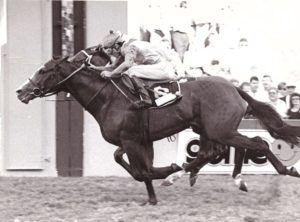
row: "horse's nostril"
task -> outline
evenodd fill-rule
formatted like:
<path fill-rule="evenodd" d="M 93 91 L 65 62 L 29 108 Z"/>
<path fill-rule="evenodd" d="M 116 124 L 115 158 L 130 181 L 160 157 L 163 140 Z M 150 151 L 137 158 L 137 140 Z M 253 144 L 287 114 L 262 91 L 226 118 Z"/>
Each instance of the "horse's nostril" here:
<path fill-rule="evenodd" d="M 21 89 L 17 89 L 16 92 L 18 94 L 22 92 L 22 90 Z"/>

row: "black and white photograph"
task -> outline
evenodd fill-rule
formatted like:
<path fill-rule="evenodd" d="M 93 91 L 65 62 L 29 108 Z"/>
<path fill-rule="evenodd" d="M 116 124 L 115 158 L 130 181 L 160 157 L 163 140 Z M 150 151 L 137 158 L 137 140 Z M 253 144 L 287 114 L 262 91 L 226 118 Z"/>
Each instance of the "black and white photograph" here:
<path fill-rule="evenodd" d="M 0 222 L 230 222 L 300 222 L 300 1 L 296 0 L 0 0 Z"/>

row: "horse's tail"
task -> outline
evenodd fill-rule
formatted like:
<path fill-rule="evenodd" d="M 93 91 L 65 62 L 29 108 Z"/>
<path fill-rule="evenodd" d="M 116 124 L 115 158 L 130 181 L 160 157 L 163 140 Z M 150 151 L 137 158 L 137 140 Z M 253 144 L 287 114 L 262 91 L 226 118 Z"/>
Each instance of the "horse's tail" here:
<path fill-rule="evenodd" d="M 237 90 L 241 97 L 247 102 L 251 109 L 251 113 L 257 118 L 270 134 L 270 135 L 276 139 L 281 139 L 289 143 L 291 143 L 295 145 L 299 145 L 300 143 L 300 127 L 294 126 L 289 125 L 282 120 L 281 116 L 277 113 L 275 109 L 268 104 L 258 101 L 253 98 L 245 92 L 243 91 L 239 88 L 237 88 Z"/>

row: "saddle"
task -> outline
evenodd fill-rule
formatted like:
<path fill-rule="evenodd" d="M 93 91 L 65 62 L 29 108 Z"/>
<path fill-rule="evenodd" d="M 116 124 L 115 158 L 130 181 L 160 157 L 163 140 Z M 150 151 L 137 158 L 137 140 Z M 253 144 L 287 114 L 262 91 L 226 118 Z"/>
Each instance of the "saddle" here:
<path fill-rule="evenodd" d="M 159 80 L 155 80 L 143 79 L 139 78 L 139 84 L 143 84 L 142 85 L 148 93 L 152 101 L 152 106 L 148 107 L 151 108 L 159 108 L 167 106 L 174 103 L 178 101 L 182 98 L 180 87 L 178 81 L 172 80 L 165 80 L 163 81 Z M 141 99 L 139 93 L 134 85 L 132 78 L 131 78 L 127 75 L 122 75 L 122 81 L 123 83 L 135 97 L 137 101 Z M 136 77 L 135 80 L 136 82 Z"/>

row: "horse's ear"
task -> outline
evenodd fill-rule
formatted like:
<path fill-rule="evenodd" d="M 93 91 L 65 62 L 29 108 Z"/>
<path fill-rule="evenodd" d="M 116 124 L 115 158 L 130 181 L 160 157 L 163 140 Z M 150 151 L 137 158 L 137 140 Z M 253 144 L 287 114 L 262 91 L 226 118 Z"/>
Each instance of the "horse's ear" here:
<path fill-rule="evenodd" d="M 63 58 L 57 63 L 59 64 L 64 63 L 62 62 L 68 61 L 69 57 L 70 56 L 67 56 Z"/>
<path fill-rule="evenodd" d="M 53 55 L 52 58 L 53 60 L 57 60 L 61 58 L 61 57 L 57 55 Z"/>

